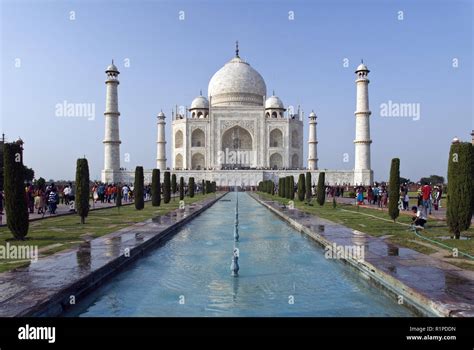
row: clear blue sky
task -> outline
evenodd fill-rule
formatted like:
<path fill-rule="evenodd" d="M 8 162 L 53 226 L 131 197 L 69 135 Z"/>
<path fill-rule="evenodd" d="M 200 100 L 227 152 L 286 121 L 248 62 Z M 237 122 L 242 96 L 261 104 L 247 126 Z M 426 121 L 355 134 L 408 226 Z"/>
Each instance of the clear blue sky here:
<path fill-rule="evenodd" d="M 76 159 L 85 155 L 89 159 L 92 178 L 98 178 L 103 165 L 103 152 L 105 93 L 104 70 L 113 57 L 120 70 L 119 100 L 122 165 L 130 169 L 138 165 L 153 169 L 156 156 L 156 116 L 161 109 L 167 114 L 168 164 L 169 160 L 171 109 L 176 105 L 189 105 L 201 88 L 206 95 L 209 78 L 234 55 L 234 41 L 239 39 L 241 56 L 260 72 L 266 81 L 269 95 L 273 88 L 286 105 L 301 105 L 307 115 L 313 108 L 318 116 L 319 168 L 348 169 L 353 168 L 355 111 L 354 69 L 362 57 L 371 71 L 370 95 L 372 144 L 372 165 L 377 180 L 387 179 L 391 157 L 401 158 L 401 175 L 416 180 L 430 174 L 446 175 L 449 145 L 454 135 L 467 141 L 473 125 L 473 5 L 469 0 L 423 1 L 410 0 L 336 1 L 198 1 L 35 1 L 1 0 L 1 129 L 10 140 L 21 136 L 25 143 L 25 163 L 46 179 L 74 179 Z M 410 118 L 385 118 L 380 115 L 380 105 L 389 101 L 400 103 L 420 103 L 421 120 Z M 79 118 L 60 118 L 55 115 L 55 105 L 64 101 L 75 103 L 95 103 L 95 119 Z M 123 163 L 123 153 L 130 153 L 130 163 Z M 349 163 L 343 162 L 343 153 L 349 153 Z M 184 11 L 185 21 L 179 21 L 179 11 Z M 403 11 L 404 21 L 398 21 L 398 11 Z M 453 58 L 458 58 L 459 68 L 453 68 Z M 294 21 L 288 19 L 288 11 L 294 11 Z M 130 59 L 130 67 L 124 67 L 124 59 Z M 70 11 L 75 11 L 75 21 L 70 20 Z M 342 66 L 345 58 L 349 59 L 349 67 Z M 15 67 L 16 59 L 21 59 L 21 67 Z M 305 159 L 307 153 L 305 124 Z"/>

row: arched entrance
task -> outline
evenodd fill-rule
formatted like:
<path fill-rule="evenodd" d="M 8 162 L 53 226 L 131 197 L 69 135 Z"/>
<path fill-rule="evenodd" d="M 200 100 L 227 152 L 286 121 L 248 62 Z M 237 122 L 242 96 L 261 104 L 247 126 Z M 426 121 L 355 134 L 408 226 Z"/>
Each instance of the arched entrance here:
<path fill-rule="evenodd" d="M 278 153 L 273 153 L 270 157 L 270 168 L 274 170 L 283 168 L 282 167 L 283 162 L 282 160 L 282 156 Z"/>
<path fill-rule="evenodd" d="M 250 168 L 254 162 L 253 147 L 253 142 L 251 134 L 245 129 L 239 126 L 235 126 L 225 131 L 222 136 L 221 151 L 218 157 L 218 162 L 222 168 L 241 169 Z"/>
<path fill-rule="evenodd" d="M 205 158 L 203 154 L 199 153 L 195 153 L 192 157 L 192 169 L 195 170 L 200 170 L 204 169 L 205 165 Z"/>

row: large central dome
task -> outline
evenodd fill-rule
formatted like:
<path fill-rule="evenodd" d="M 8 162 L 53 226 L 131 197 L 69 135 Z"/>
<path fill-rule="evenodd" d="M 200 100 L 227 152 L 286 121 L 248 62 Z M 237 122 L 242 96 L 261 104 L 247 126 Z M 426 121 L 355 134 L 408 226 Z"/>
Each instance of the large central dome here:
<path fill-rule="evenodd" d="M 264 102 L 264 96 L 266 96 L 266 85 L 264 80 L 261 75 L 246 62 L 241 59 L 240 57 L 236 56 L 222 67 L 221 69 L 214 74 L 209 83 L 208 92 L 212 106 L 239 105 L 244 105 L 263 106 Z"/>

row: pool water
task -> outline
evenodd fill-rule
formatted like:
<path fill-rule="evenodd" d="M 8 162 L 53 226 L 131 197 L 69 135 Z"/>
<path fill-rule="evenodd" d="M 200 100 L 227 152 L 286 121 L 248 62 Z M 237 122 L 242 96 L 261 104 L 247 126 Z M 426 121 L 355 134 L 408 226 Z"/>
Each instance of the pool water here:
<path fill-rule="evenodd" d="M 184 227 L 173 237 L 114 277 L 65 314 L 65 316 L 293 316 L 414 316 L 413 312 L 398 303 L 396 298 L 387 295 L 360 275 L 356 270 L 338 261 L 325 259 L 324 250 L 307 236 L 296 231 L 245 193 L 230 193 Z M 232 277 L 230 269 L 234 245 L 240 249 L 239 277 Z M 237 194 L 239 198 L 239 243 L 234 243 L 233 230 Z"/>

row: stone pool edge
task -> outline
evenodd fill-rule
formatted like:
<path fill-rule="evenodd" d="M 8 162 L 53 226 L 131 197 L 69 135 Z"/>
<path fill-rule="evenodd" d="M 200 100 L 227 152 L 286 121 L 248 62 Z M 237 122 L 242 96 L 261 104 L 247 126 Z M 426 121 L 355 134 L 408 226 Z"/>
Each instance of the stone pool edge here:
<path fill-rule="evenodd" d="M 424 316 L 451 317 L 451 310 L 442 304 L 434 301 L 428 298 L 419 292 L 393 277 L 382 271 L 375 266 L 365 261 L 361 262 L 349 257 L 341 259 L 367 277 L 379 287 L 396 296 L 401 295 L 409 306 Z M 328 240 L 292 218 L 267 203 L 256 194 L 251 193 L 251 197 L 291 226 L 296 230 L 307 235 L 323 247 L 332 246 L 333 242 Z"/>
<path fill-rule="evenodd" d="M 228 193 L 217 193 L 215 198 L 211 199 L 199 209 L 185 217 L 178 222 L 166 228 L 141 244 L 130 249 L 130 256 L 126 258 L 123 254 L 102 266 L 96 270 L 76 281 L 67 285 L 55 294 L 31 308 L 26 309 L 14 315 L 14 317 L 57 317 L 61 315 L 69 304 L 70 296 L 73 295 L 77 298 L 81 298 L 89 294 L 100 286 L 109 279 L 137 260 L 150 250 L 155 248 L 159 242 L 173 235 L 180 229 L 208 209 Z M 176 209 L 167 214 L 168 215 L 180 209 Z M 146 223 L 152 220 L 150 218 L 142 223 Z M 116 234 L 112 232 L 110 235 Z"/>

